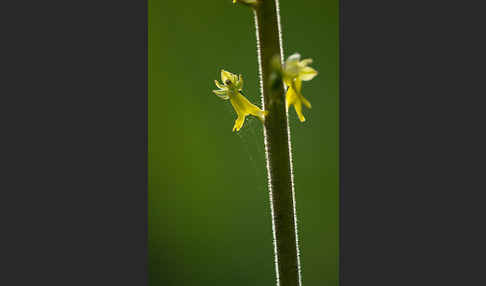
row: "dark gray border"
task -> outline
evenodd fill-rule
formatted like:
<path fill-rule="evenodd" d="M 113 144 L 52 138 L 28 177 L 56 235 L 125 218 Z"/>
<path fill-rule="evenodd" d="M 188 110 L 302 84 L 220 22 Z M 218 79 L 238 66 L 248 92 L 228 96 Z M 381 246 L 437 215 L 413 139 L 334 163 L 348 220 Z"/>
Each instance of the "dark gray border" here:
<path fill-rule="evenodd" d="M 340 286 L 383 285 L 486 285 L 484 273 L 485 235 L 483 235 L 485 211 L 483 195 L 486 188 L 484 176 L 485 145 L 485 105 L 480 102 L 486 94 L 484 79 L 485 50 L 484 39 L 485 18 L 481 8 L 473 1 L 450 2 L 438 1 L 381 1 L 341 0 L 340 71 L 340 188 L 341 194 L 340 229 Z"/>
<path fill-rule="evenodd" d="M 51 285 L 147 285 L 147 183 L 146 179 L 147 123 L 147 26 L 146 1 L 97 1 L 8 1 L 2 5 L 2 19 L 7 23 L 2 34 L 2 159 L 1 202 L 2 218 L 1 260 L 3 266 L 0 285 L 26 285 L 44 283 Z M 474 6 L 477 0 L 449 4 L 443 1 L 375 1 L 341 0 L 340 137 L 341 231 L 341 285 L 484 285 L 484 201 L 481 197 L 486 189 L 484 177 L 485 146 L 484 137 L 484 76 L 484 10 Z"/>
<path fill-rule="evenodd" d="M 2 23 L 2 75 L 0 96 L 2 100 L 2 166 L 0 207 L 2 212 L 0 285 L 147 285 L 147 128 L 147 1 L 116 1 L 84 0 L 80 1 L 7 1 L 1 5 Z"/>

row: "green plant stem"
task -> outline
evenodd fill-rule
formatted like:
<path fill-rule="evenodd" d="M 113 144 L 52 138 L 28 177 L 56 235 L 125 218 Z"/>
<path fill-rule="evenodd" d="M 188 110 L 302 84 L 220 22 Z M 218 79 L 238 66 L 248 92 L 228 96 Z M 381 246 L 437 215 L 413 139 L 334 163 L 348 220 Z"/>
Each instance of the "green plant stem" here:
<path fill-rule="evenodd" d="M 282 63 L 282 48 L 278 10 L 278 0 L 261 0 L 254 9 L 257 32 L 257 43 L 259 55 L 259 63 L 263 105 L 264 109 L 269 111 L 264 124 L 265 145 L 269 191 L 271 206 L 277 282 L 278 286 L 301 286 L 301 280 L 295 208 L 295 196 L 294 192 L 290 142 L 290 133 L 288 127 L 288 120 L 285 105 L 285 88 L 280 76 L 275 80 L 275 68 L 271 61 L 276 55 Z"/>

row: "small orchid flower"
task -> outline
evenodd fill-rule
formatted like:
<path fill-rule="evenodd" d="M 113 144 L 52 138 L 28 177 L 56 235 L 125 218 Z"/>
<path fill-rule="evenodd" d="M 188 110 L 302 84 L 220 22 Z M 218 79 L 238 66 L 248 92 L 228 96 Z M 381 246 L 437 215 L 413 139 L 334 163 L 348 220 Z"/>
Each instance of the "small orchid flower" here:
<path fill-rule="evenodd" d="M 262 110 L 253 104 L 245 97 L 243 95 L 241 91 L 243 87 L 243 79 L 241 75 L 238 76 L 227 71 L 221 69 L 221 76 L 222 84 L 215 80 L 215 83 L 219 90 L 213 90 L 213 92 L 219 97 L 224 100 L 229 100 L 238 116 L 233 127 L 233 131 L 239 131 L 243 125 L 246 115 L 252 115 L 258 117 L 263 124 L 265 116 L 268 112 Z"/>
<path fill-rule="evenodd" d="M 297 52 L 288 58 L 285 63 L 283 71 L 283 79 L 288 88 L 286 95 L 286 107 L 288 111 L 289 106 L 293 104 L 300 121 L 303 122 L 306 120 L 302 113 L 302 104 L 304 104 L 307 108 L 311 109 L 311 105 L 308 100 L 304 98 L 301 92 L 302 86 L 302 81 L 308 81 L 314 78 L 318 74 L 316 70 L 307 66 L 312 63 L 312 59 L 308 59 L 300 60 L 301 56 Z"/>

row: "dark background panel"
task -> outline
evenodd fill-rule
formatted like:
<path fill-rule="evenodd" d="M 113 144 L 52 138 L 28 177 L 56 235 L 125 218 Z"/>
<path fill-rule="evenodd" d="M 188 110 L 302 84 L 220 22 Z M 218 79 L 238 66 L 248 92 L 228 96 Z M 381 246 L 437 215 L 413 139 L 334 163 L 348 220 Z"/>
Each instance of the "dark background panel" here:
<path fill-rule="evenodd" d="M 484 181 L 484 127 L 484 105 L 478 102 L 486 94 L 482 77 L 484 64 L 484 44 L 480 44 L 485 24 L 481 10 L 469 1 L 450 3 L 439 1 L 363 1 L 341 0 L 340 58 L 340 211 L 340 249 L 341 285 L 348 286 L 368 284 L 377 285 L 478 285 L 486 283 L 481 269 L 484 235 L 480 235 L 485 216 L 483 202 L 479 197 L 486 188 Z"/>
<path fill-rule="evenodd" d="M 2 225 L 0 243 L 1 285 L 145 285 L 147 280 L 147 211 L 146 160 L 146 1 L 2 1 L 0 11 L 2 38 L 0 100 L 2 123 L 2 173 L 0 181 L 0 209 Z"/>

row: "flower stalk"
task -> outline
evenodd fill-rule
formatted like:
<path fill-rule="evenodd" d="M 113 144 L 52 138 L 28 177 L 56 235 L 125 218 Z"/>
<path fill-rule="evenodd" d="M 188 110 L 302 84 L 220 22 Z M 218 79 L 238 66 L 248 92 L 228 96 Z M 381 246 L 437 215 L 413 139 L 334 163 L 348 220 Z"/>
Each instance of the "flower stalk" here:
<path fill-rule="evenodd" d="M 269 193 L 271 206 L 277 286 L 301 286 L 301 279 L 295 201 L 295 196 L 293 180 L 290 133 L 285 98 L 285 89 L 282 74 L 277 67 L 282 66 L 283 56 L 279 18 L 278 0 L 259 0 L 257 4 L 253 6 L 256 27 L 261 89 L 263 108 L 267 113 L 264 123 L 264 133 Z"/>

